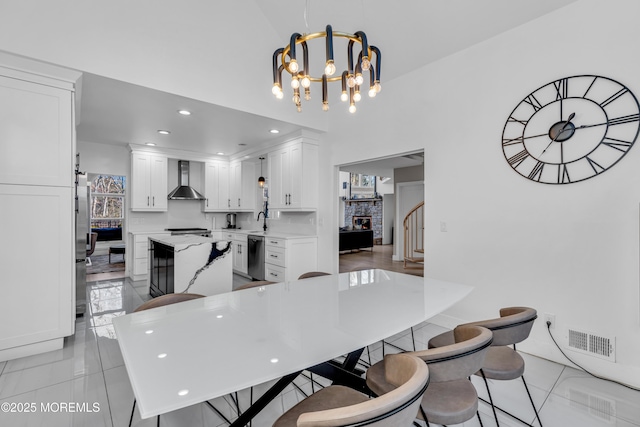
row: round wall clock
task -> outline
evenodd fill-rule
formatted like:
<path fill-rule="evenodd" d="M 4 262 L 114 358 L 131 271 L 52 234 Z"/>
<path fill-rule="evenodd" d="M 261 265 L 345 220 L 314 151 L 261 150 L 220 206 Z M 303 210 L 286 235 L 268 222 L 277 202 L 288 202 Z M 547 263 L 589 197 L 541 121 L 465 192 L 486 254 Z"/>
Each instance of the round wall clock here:
<path fill-rule="evenodd" d="M 625 86 L 610 78 L 592 75 L 580 75 L 560 79 L 549 83 L 537 89 L 525 97 L 513 110 L 506 122 L 503 131 L 502 147 L 506 160 L 513 169 L 524 177 L 537 182 L 549 184 L 567 184 L 585 180 L 600 174 L 615 165 L 631 148 L 637 139 L 640 129 L 640 106 L 634 94 Z"/>

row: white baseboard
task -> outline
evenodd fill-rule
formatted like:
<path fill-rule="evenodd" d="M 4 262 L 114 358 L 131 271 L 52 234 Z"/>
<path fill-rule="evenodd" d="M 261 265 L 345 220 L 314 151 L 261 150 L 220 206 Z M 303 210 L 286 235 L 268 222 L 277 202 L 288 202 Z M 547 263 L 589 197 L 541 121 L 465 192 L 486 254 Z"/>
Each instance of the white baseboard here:
<path fill-rule="evenodd" d="M 64 338 L 57 338 L 55 339 L 16 347 L 0 350 L 0 362 L 38 354 L 56 350 L 62 349 L 64 344 Z"/>

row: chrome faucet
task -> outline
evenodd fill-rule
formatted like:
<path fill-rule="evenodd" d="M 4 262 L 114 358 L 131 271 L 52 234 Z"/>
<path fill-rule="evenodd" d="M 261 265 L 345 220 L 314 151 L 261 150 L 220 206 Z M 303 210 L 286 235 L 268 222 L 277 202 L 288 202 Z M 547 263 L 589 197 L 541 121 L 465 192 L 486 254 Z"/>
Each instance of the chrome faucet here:
<path fill-rule="evenodd" d="M 261 220 L 260 219 L 260 215 L 262 214 L 263 218 L 263 229 L 265 233 L 267 230 L 267 223 L 266 223 L 268 211 L 268 202 L 265 202 L 264 206 L 264 210 L 259 212 L 257 216 L 257 221 Z"/>

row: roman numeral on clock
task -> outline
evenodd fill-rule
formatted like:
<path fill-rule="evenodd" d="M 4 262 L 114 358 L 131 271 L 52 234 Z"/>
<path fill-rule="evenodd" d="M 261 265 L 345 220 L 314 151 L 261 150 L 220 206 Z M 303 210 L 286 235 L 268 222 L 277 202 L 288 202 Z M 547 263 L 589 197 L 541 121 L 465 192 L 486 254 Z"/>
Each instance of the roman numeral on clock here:
<path fill-rule="evenodd" d="M 557 94 L 556 95 L 556 100 L 565 99 L 568 97 L 568 80 L 569 79 L 565 78 L 556 81 L 553 83 L 556 89 Z"/>
<path fill-rule="evenodd" d="M 611 119 L 608 122 L 609 125 L 616 125 L 635 122 L 640 120 L 640 114 L 632 114 L 634 115 L 629 115 Z"/>
<path fill-rule="evenodd" d="M 537 163 L 530 173 L 529 172 L 528 178 L 532 180 L 540 181 L 542 173 L 544 167 L 544 163 L 539 161 Z"/>
<path fill-rule="evenodd" d="M 521 136 L 520 136 L 516 138 L 503 138 L 503 146 L 506 146 L 519 144 L 524 143 L 523 137 Z"/>
<path fill-rule="evenodd" d="M 508 159 L 508 163 L 514 168 L 520 165 L 525 159 L 529 157 L 529 154 L 527 150 L 523 150 Z"/>
<path fill-rule="evenodd" d="M 558 183 L 570 183 L 571 181 L 567 168 L 565 164 L 560 164 L 558 167 Z"/>
<path fill-rule="evenodd" d="M 596 174 L 603 172 L 606 169 L 592 159 L 587 156 L 586 159 L 591 167 L 595 173 Z"/>
<path fill-rule="evenodd" d="M 510 116 L 508 120 L 509 122 L 518 123 L 524 126 L 526 126 L 528 122 L 528 120 L 521 120 L 516 118 L 512 116 Z"/>
<path fill-rule="evenodd" d="M 536 112 L 542 108 L 543 106 L 533 94 L 531 94 L 522 101 L 530 105 Z"/>
<path fill-rule="evenodd" d="M 600 102 L 600 106 L 604 108 L 604 107 L 608 105 L 629 91 L 628 90 L 627 88 L 622 88 L 617 92 L 601 103 Z"/>
<path fill-rule="evenodd" d="M 602 142 L 602 144 L 619 151 L 624 153 L 628 151 L 632 144 L 632 142 L 605 137 Z"/>

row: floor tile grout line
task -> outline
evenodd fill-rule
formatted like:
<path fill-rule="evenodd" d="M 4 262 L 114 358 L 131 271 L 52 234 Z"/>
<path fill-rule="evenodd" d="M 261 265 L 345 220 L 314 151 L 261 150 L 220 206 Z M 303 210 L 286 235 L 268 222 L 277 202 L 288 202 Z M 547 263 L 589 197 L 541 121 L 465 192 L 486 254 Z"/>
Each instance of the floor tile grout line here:
<path fill-rule="evenodd" d="M 4 400 L 16 397 L 30 393 L 40 390 L 67 383 L 71 382 L 93 375 L 97 375 L 102 372 L 98 372 L 90 373 L 84 375 L 76 376 L 70 379 L 46 385 L 47 386 L 40 387 L 30 390 L 25 391 L 20 393 L 14 394 L 8 396 L 0 397 L 0 400 Z M 20 372 L 27 369 L 23 369 L 24 370 L 14 371 L 15 372 Z M 33 368 L 26 368 L 31 369 Z"/>
<path fill-rule="evenodd" d="M 105 395 L 107 400 L 107 404 L 109 409 L 109 416 L 111 423 L 111 427 L 115 427 L 114 415 L 113 412 L 112 407 L 107 388 L 107 383 L 104 366 L 102 359 L 102 355 L 100 351 L 100 345 L 96 336 L 96 344 L 98 348 L 98 356 L 100 363 L 101 371 L 103 380 L 104 388 Z M 87 298 L 87 306 L 91 305 Z M 89 310 L 89 307 L 86 308 Z M 92 316 L 93 318 L 93 313 Z"/>

